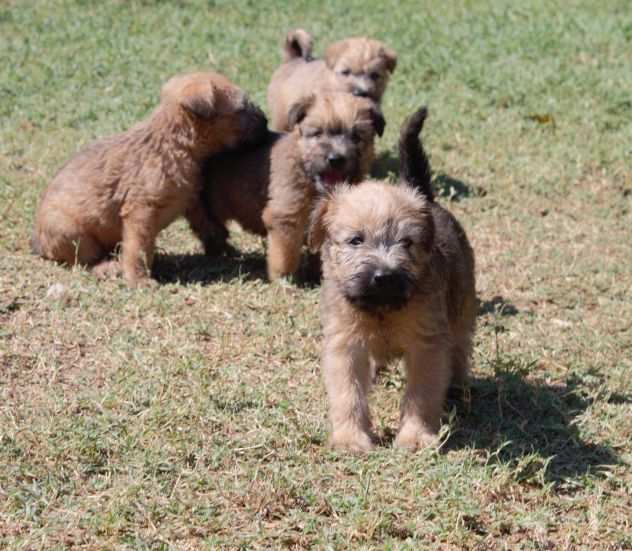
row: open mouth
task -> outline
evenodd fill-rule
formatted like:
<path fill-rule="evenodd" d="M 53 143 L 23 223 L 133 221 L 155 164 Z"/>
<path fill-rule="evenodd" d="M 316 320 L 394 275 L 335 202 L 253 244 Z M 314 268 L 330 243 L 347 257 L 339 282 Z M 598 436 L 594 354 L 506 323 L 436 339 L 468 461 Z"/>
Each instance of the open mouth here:
<path fill-rule="evenodd" d="M 344 171 L 332 169 L 328 169 L 319 174 L 318 181 L 320 185 L 323 189 L 328 191 L 332 189 L 337 185 L 342 183 L 346 181 L 347 177 Z"/>

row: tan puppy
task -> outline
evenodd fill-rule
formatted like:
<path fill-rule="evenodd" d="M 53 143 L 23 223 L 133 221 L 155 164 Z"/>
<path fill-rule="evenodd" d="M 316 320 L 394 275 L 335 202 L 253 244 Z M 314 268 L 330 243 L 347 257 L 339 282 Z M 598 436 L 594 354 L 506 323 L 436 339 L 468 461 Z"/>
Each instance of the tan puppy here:
<path fill-rule="evenodd" d="M 265 136 L 266 120 L 261 111 L 249 102 L 244 92 L 223 76 L 215 73 L 197 73 L 173 77 L 162 88 L 160 104 L 150 116 L 124 133 L 103 139 L 86 146 L 62 168 L 44 192 L 37 212 L 31 245 L 34 253 L 62 263 L 93 266 L 97 276 L 119 272 L 118 262 L 107 258 L 122 241 L 122 271 L 127 282 L 132 286 L 146 281 L 152 264 L 155 240 L 159 232 L 180 215 L 185 214 L 196 228 L 205 226 L 205 213 L 199 202 L 199 173 L 201 161 L 210 155 L 248 142 L 260 140 Z"/>
<path fill-rule="evenodd" d="M 333 446 L 354 451 L 369 451 L 373 446 L 367 396 L 371 382 L 371 361 L 379 365 L 391 358 L 402 357 L 407 373 L 407 386 L 401 408 L 401 420 L 394 446 L 413 450 L 434 442 L 439 428 L 442 407 L 451 379 L 462 382 L 467 374 L 476 313 L 474 256 L 463 229 L 452 215 L 433 200 L 428 162 L 417 137 L 427 113 L 423 107 L 404 124 L 400 143 L 403 183 L 396 185 L 370 180 L 353 187 L 341 186 L 316 206 L 310 233 L 310 245 L 321 250 L 323 265 L 321 308 L 324 337 L 322 352 L 322 369 L 330 406 Z"/>
<path fill-rule="evenodd" d="M 384 92 L 390 75 L 396 67 L 397 59 L 396 53 L 377 40 L 365 38 L 351 38 L 331 44 L 327 49 L 323 60 L 313 60 L 312 55 L 312 38 L 305 30 L 297 29 L 287 34 L 283 50 L 283 63 L 273 74 L 268 90 L 268 104 L 271 115 L 271 128 L 280 132 L 289 130 L 288 115 L 290 107 L 304 96 L 325 91 L 337 91 L 351 93 L 358 96 L 367 97 L 379 103 Z"/>
<path fill-rule="evenodd" d="M 220 155 L 210 160 L 204 171 L 204 200 L 216 225 L 215 229 L 200 235 L 208 254 L 215 254 L 225 249 L 228 233 L 225 226 L 228 221 L 235 220 L 245 229 L 256 234 L 268 236 L 267 265 L 270 280 L 291 275 L 297 270 L 311 210 L 318 195 L 343 182 L 357 182 L 366 176 L 374 156 L 374 138 L 376 133 L 381 136 L 384 128 L 384 119 L 373 101 L 346 94 L 323 94 L 318 96 L 309 96 L 293 106 L 290 112 L 291 132 L 286 134 L 270 133 L 267 145 L 254 147 L 249 152 Z"/>

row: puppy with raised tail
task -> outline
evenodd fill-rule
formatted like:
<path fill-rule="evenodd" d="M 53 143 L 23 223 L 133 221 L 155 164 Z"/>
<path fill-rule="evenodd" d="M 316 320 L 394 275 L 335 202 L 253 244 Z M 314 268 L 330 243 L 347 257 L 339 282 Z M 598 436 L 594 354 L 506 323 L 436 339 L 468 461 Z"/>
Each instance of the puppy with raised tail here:
<path fill-rule="evenodd" d="M 402 358 L 407 374 L 407 386 L 402 400 L 400 424 L 394 446 L 413 450 L 436 442 L 444 400 L 451 381 L 462 383 L 467 374 L 476 314 L 474 255 L 464 230 L 452 214 L 435 202 L 432 190 L 429 163 L 418 136 L 428 112 L 422 107 L 403 124 L 400 141 L 401 182 L 397 185 L 376 181 L 367 181 L 352 187 L 344 186 L 337 188 L 317 205 L 312 218 L 309 241 L 312 248 L 321 251 L 323 266 L 321 312 L 323 329 L 322 370 L 328 397 L 332 429 L 331 443 L 334 447 L 354 451 L 368 451 L 374 447 L 367 397 L 372 380 L 371 362 L 380 365 L 392 358 Z"/>
<path fill-rule="evenodd" d="M 288 32 L 283 47 L 283 61 L 274 73 L 268 88 L 268 104 L 271 115 L 271 127 L 278 132 L 289 131 L 288 116 L 290 108 L 303 97 L 328 91 L 344 92 L 370 99 L 379 104 L 389 79 L 397 64 L 397 57 L 395 52 L 379 41 L 363 37 L 350 38 L 333 43 L 326 50 L 324 59 L 314 59 L 312 55 L 313 43 L 312 37 L 302 28 Z"/>

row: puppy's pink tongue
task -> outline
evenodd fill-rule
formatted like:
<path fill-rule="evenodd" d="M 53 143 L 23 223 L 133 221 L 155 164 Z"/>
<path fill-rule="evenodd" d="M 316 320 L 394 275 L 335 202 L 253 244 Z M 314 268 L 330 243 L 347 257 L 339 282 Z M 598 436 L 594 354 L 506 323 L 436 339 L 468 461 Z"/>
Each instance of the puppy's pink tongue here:
<path fill-rule="evenodd" d="M 335 170 L 327 170 L 322 175 L 322 180 L 326 187 L 334 187 L 335 185 L 343 182 L 345 178 L 343 172 Z"/>

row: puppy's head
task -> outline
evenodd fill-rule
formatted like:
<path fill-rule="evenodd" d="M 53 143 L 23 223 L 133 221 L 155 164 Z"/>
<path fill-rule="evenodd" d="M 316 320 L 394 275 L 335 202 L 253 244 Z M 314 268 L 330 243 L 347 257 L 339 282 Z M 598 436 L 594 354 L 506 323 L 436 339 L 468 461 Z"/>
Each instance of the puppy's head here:
<path fill-rule="evenodd" d="M 329 69 L 333 72 L 337 89 L 359 96 L 370 98 L 379 103 L 384 92 L 390 76 L 396 67 L 397 61 L 396 53 L 379 41 L 366 38 L 350 38 L 331 44 L 327 49 L 325 55 L 325 62 Z"/>
<path fill-rule="evenodd" d="M 427 276 L 434 243 L 435 229 L 429 203 L 413 189 L 404 184 L 394 185 L 383 182 L 369 181 L 353 186 L 341 186 L 320 201 L 313 213 L 308 242 L 312 250 L 321 250 L 324 281 L 335 285 L 339 293 L 354 307 L 369 313 L 399 309 L 405 306 L 416 291 L 422 287 Z"/>
<path fill-rule="evenodd" d="M 384 131 L 385 122 L 377 104 L 370 100 L 353 96 L 346 93 L 326 93 L 304 98 L 292 106 L 289 113 L 289 126 L 298 136 L 298 145 L 304 169 L 318 192 L 324 192 L 343 182 L 359 182 L 367 173 L 374 156 L 374 140 L 377 133 L 380 137 Z"/>
<path fill-rule="evenodd" d="M 200 155 L 208 155 L 244 145 L 255 144 L 263 140 L 267 131 L 267 119 L 261 110 L 249 100 L 247 94 L 221 74 L 210 72 L 179 75 L 171 78 L 161 89 L 161 105 L 177 113 L 178 119 L 188 122 L 194 128 L 195 139 L 194 147 Z"/>

